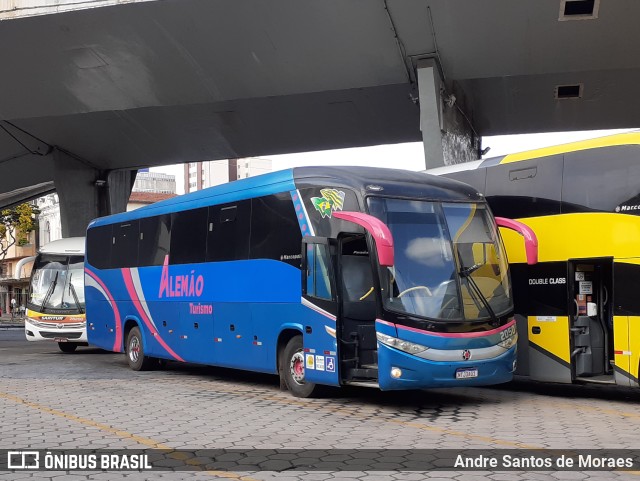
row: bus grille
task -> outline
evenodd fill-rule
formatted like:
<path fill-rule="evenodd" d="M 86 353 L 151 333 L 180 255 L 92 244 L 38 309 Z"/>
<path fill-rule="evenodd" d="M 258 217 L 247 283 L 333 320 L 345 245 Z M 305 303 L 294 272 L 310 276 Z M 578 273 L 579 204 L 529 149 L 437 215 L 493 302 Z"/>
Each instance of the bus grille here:
<path fill-rule="evenodd" d="M 53 322 L 40 322 L 29 317 L 26 321 L 39 328 L 48 328 L 50 329 L 58 326 L 58 323 Z M 85 329 L 85 322 L 75 322 L 73 323 L 62 323 L 63 329 Z"/>
<path fill-rule="evenodd" d="M 45 331 L 40 331 L 40 335 L 45 338 L 49 339 L 60 338 L 73 339 L 77 339 L 81 337 L 82 333 L 80 332 L 67 332 Z"/>

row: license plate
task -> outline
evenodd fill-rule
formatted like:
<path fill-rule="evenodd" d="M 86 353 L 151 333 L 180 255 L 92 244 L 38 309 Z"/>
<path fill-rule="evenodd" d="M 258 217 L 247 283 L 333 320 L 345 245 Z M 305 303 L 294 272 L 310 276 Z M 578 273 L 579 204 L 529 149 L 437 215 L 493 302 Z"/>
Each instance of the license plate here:
<path fill-rule="evenodd" d="M 66 338 L 54 338 L 54 342 L 68 342 L 70 341 Z"/>
<path fill-rule="evenodd" d="M 463 379 L 474 378 L 478 377 L 478 369 L 476 368 L 465 368 L 461 369 L 457 369 L 455 375 L 457 380 L 458 379 Z"/>

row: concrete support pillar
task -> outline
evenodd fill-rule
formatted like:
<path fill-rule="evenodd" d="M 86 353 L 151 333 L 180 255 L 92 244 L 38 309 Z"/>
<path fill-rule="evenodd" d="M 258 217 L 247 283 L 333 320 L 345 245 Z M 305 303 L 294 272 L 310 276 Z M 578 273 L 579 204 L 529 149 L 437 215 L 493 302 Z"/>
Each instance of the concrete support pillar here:
<path fill-rule="evenodd" d="M 471 161 L 479 158 L 478 148 L 480 139 L 476 136 L 471 124 L 471 118 L 464 100 L 464 93 L 457 85 L 445 86 L 443 82 L 436 62 L 432 59 L 418 61 L 417 67 L 420 113 L 420 127 L 422 132 L 425 157 L 425 164 L 427 169 Z"/>
<path fill-rule="evenodd" d="M 97 217 L 125 211 L 135 177 L 136 171 L 118 171 L 105 173 L 74 157 L 65 152 L 55 149 L 53 153 L 54 159 L 54 182 L 59 199 L 62 230 L 62 237 L 84 236 L 88 225 L 91 220 Z"/>
<path fill-rule="evenodd" d="M 108 204 L 108 211 L 100 211 L 99 215 L 109 215 L 126 211 L 127 206 L 136 177 L 137 170 L 122 170 L 118 171 L 110 171 L 107 175 L 106 195 Z"/>

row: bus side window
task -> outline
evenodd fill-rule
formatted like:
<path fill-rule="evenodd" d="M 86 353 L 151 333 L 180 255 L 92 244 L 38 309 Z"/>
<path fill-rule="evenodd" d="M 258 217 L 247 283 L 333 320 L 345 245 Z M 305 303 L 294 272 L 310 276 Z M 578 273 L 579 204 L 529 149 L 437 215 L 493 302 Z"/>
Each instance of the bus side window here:
<path fill-rule="evenodd" d="M 333 297 L 329 275 L 329 263 L 328 246 L 320 244 L 307 244 L 307 268 L 306 291 L 307 295 L 332 301 Z"/>
<path fill-rule="evenodd" d="M 205 261 L 207 233 L 207 208 L 205 208 L 183 211 L 172 214 L 171 225 L 169 264 L 181 264 L 200 263 Z"/>
<path fill-rule="evenodd" d="M 165 256 L 169 254 L 171 223 L 171 215 L 162 215 L 148 218 L 143 218 L 140 222 L 140 234 L 138 252 L 138 266 L 160 266 L 164 263 Z"/>
<path fill-rule="evenodd" d="M 244 260 L 249 259 L 249 248 L 251 232 L 251 200 L 245 200 L 229 205 L 217 205 L 209 207 L 207 222 L 206 245 L 206 262 L 212 262 Z"/>
<path fill-rule="evenodd" d="M 138 262 L 138 251 L 139 221 L 137 220 L 114 225 L 113 230 L 113 244 L 111 250 L 111 260 L 110 267 L 115 268 L 121 268 L 136 267 Z"/>
<path fill-rule="evenodd" d="M 87 243 L 88 247 L 87 251 L 88 255 L 88 263 L 92 266 L 98 269 L 107 269 L 111 268 L 111 250 L 113 242 L 112 239 L 112 225 L 106 225 L 92 228 L 87 231 Z"/>

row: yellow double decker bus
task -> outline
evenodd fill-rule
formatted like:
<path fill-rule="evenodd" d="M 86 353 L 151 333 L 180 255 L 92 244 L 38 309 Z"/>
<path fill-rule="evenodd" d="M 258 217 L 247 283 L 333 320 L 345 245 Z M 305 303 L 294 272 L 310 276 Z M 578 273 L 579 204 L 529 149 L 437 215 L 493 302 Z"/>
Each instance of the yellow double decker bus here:
<path fill-rule="evenodd" d="M 508 231 L 502 232 L 512 271 L 515 310 L 519 333 L 517 374 L 543 381 L 574 383 L 584 382 L 639 386 L 640 342 L 640 133 L 627 133 L 546 148 L 433 170 L 429 172 L 466 182 L 485 195 L 495 215 L 518 219 L 536 231 L 539 242 L 539 263 L 527 266 L 520 238 Z"/>

